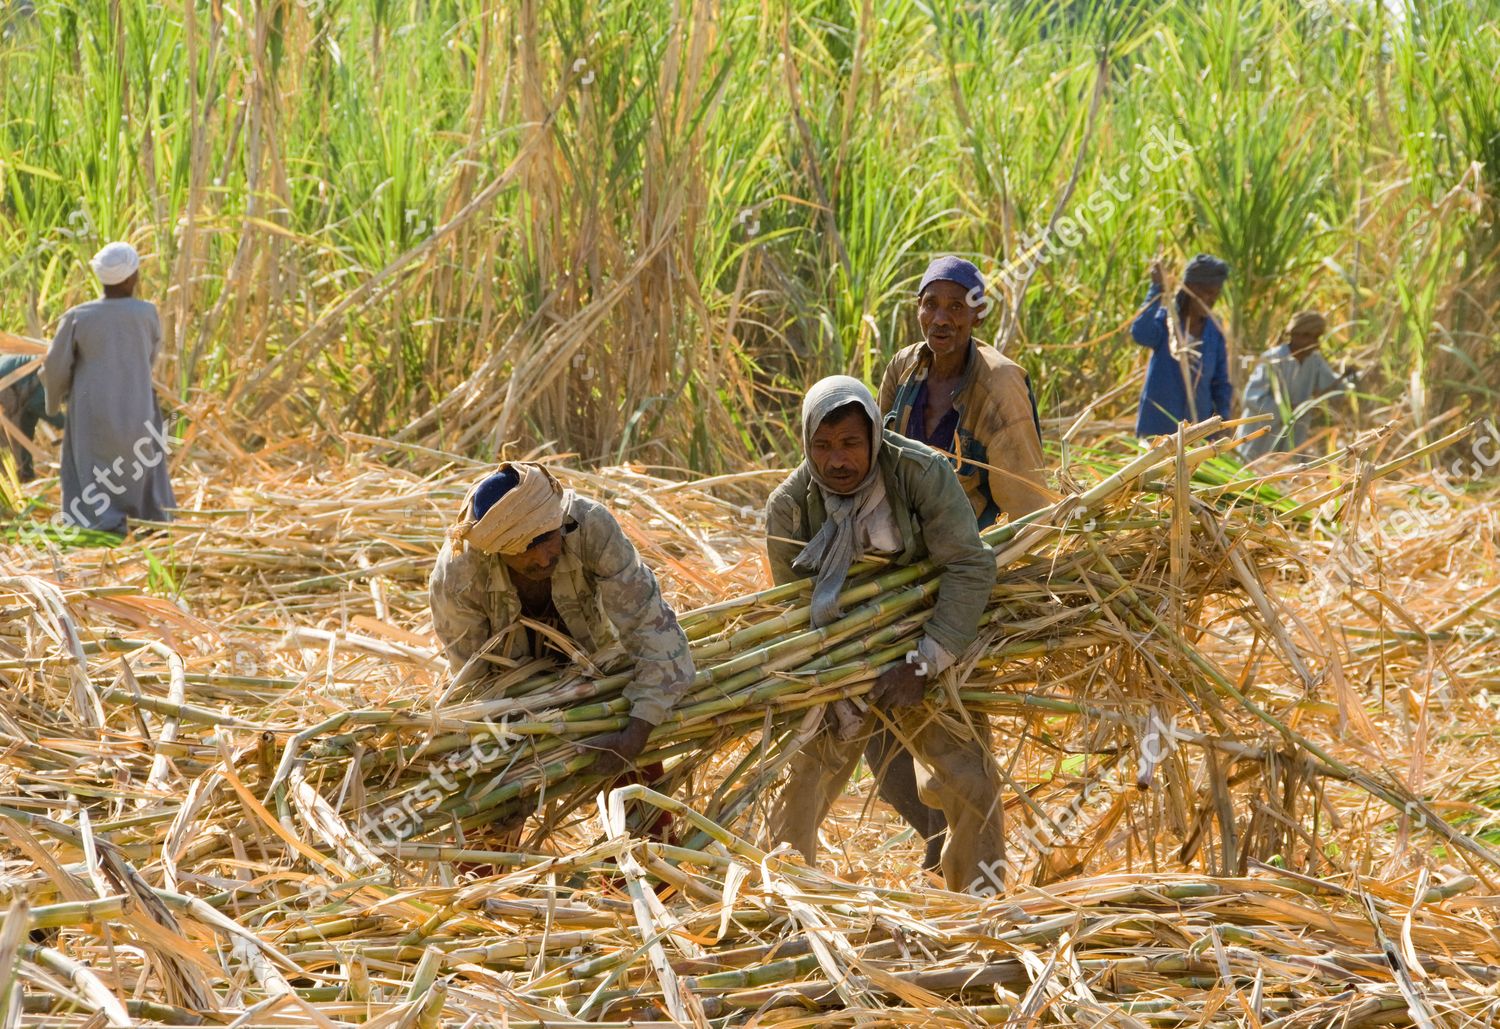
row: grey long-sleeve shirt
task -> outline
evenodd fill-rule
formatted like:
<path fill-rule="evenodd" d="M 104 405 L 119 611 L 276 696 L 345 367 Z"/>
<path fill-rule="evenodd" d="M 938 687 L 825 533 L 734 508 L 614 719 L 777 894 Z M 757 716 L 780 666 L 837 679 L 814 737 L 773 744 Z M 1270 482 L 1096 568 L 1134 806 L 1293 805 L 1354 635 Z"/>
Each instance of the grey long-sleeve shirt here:
<path fill-rule="evenodd" d="M 1268 350 L 1259 360 L 1244 390 L 1243 414 L 1247 416 L 1267 414 L 1272 417 L 1270 433 L 1238 446 L 1242 459 L 1249 461 L 1273 451 L 1286 451 L 1299 448 L 1307 441 L 1312 424 L 1313 410 L 1322 398 L 1340 392 L 1349 386 L 1349 382 L 1334 371 L 1320 352 L 1314 351 L 1300 361 L 1293 357 L 1288 345 L 1282 344 Z M 1291 418 L 1290 429 L 1286 423 L 1288 414 Z"/>
<path fill-rule="evenodd" d="M 155 305 L 135 298 L 104 298 L 76 306 L 64 314 L 47 354 L 42 372 L 48 414 L 57 414 L 66 402 L 68 409 L 60 466 L 64 518 L 71 524 L 92 529 L 124 533 L 129 518 L 163 521 L 175 503 L 166 467 L 165 429 L 152 382 L 152 369 L 161 352 L 161 328 Z"/>

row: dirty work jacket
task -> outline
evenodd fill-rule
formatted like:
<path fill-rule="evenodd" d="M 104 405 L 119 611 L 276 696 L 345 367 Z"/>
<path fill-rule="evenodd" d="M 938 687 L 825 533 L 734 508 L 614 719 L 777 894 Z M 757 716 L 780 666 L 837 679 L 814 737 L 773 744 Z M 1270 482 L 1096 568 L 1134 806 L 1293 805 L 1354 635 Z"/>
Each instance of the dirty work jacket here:
<path fill-rule="evenodd" d="M 885 429 L 878 461 L 904 550 L 892 558 L 894 565 L 910 565 L 931 557 L 943 570 L 933 613 L 923 629 L 933 640 L 954 656 L 961 655 L 973 642 L 996 575 L 993 552 L 979 537 L 972 508 L 947 459 L 925 445 Z M 805 577 L 791 567 L 794 559 L 827 519 L 823 499 L 806 460 L 772 492 L 767 508 L 767 548 L 774 581 L 779 584 Z"/>
<path fill-rule="evenodd" d="M 569 634 L 584 652 L 595 654 L 617 643 L 634 662 L 634 678 L 623 694 L 632 703 L 631 716 L 660 724 L 693 681 L 694 669 L 686 638 L 671 608 L 663 600 L 657 582 L 608 510 L 597 502 L 569 493 L 565 501 L 562 552 L 552 577 L 552 601 Z M 444 545 L 430 579 L 429 591 L 434 630 L 444 646 L 452 672 L 457 673 L 471 657 L 495 640 L 495 651 L 506 658 L 528 657 L 528 635 L 521 624 L 522 604 L 500 555 L 487 555 L 472 546 L 455 553 L 451 540 Z"/>
<path fill-rule="evenodd" d="M 1002 513 L 1012 520 L 1051 503 L 1044 489 L 1044 458 L 1034 396 L 1026 370 L 991 346 L 973 340 L 953 405 L 959 414 L 955 437 L 946 449 L 958 457 L 955 471 L 981 528 L 994 524 Z M 902 349 L 885 369 L 878 400 L 887 427 L 905 436 L 918 392 L 927 379 L 933 358 L 925 341 Z"/>

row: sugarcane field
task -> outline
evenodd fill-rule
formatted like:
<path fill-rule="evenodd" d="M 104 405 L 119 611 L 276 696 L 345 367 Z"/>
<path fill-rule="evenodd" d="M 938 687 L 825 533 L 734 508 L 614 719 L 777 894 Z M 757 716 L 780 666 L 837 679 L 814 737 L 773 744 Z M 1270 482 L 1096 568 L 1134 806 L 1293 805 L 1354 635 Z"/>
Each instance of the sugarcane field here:
<path fill-rule="evenodd" d="M 340 1029 L 920 1026 L 1320 1029 L 1500 1026 L 1500 10 L 1489 0 L 694 0 L 0 0 L 0 1029 L 174 1025 Z"/>

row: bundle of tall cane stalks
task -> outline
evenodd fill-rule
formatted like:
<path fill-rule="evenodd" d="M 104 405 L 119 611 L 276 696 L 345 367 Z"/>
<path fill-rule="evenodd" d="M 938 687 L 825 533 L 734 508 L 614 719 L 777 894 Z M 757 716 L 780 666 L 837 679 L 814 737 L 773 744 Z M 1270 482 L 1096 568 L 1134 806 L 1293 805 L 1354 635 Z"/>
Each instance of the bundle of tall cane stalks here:
<path fill-rule="evenodd" d="M 1236 616 L 1256 622 L 1311 691 L 1314 684 L 1261 584 L 1256 564 L 1276 558 L 1279 526 L 1230 483 L 1195 484 L 1193 471 L 1227 447 L 1214 420 L 1161 442 L 1055 506 L 985 533 L 1001 571 L 982 622 L 981 640 L 942 683 L 947 712 L 1049 717 L 1087 728 L 1095 784 L 1133 782 L 1143 789 L 1160 776 L 1172 801 L 1164 816 L 1184 839 L 1194 834 L 1208 798 L 1221 823 L 1216 866 L 1231 872 L 1294 844 L 1287 825 L 1255 824 L 1241 840 L 1226 815 L 1250 779 L 1281 784 L 1272 808 L 1295 824 L 1301 797 L 1278 767 L 1289 760 L 1319 777 L 1352 781 L 1401 810 L 1421 802 L 1398 785 L 1350 768 L 1296 733 L 1276 711 L 1294 711 L 1301 700 L 1234 680 L 1198 646 L 1200 613 L 1212 597 L 1233 592 Z M 139 698 L 137 704 L 182 722 L 261 731 L 248 781 L 258 799 L 299 822 L 352 869 L 371 867 L 420 843 L 509 829 L 536 814 L 536 839 L 548 833 L 608 784 L 594 773 L 589 739 L 624 725 L 630 672 L 614 655 L 573 654 L 569 665 L 539 658 L 473 681 L 450 682 L 432 702 L 342 710 L 308 727 L 223 715 L 185 702 L 186 676 L 167 675 L 168 696 Z M 810 629 L 809 583 L 794 583 L 693 610 L 682 617 L 698 671 L 691 689 L 653 736 L 640 762 L 667 762 L 657 789 L 702 798 L 700 808 L 716 825 L 756 819 L 767 792 L 833 700 L 861 702 L 877 675 L 915 647 L 942 574 L 929 564 L 895 567 L 857 565 L 841 598 L 842 619 Z M 1034 793 L 1013 783 L 1011 806 L 1024 822 L 1055 841 L 1058 829 Z M 232 830 L 200 836 L 186 854 L 202 858 L 245 844 Z M 703 757 L 728 753 L 735 759 L 706 784 Z M 1467 849 L 1488 853 L 1432 815 L 1429 825 Z M 1185 760 L 1179 747 L 1199 747 L 1207 763 Z M 105 640 L 97 649 L 131 650 L 131 642 Z M 220 676 L 215 689 L 235 688 L 235 676 Z M 275 687 L 240 676 L 239 688 Z M 1395 471 L 1416 454 L 1385 466 Z M 710 841 L 699 831 L 688 846 Z M 104 699 L 125 697 L 118 685 Z"/>
<path fill-rule="evenodd" d="M 1189 833 L 1199 770 L 1168 752 L 1181 743 L 1219 752 L 1210 790 L 1222 813 L 1232 804 L 1229 765 L 1259 765 L 1265 772 L 1287 757 L 1309 760 L 1318 775 L 1354 782 L 1399 809 L 1421 804 L 1407 790 L 1351 769 L 1300 736 L 1272 711 L 1289 699 L 1237 682 L 1194 645 L 1203 604 L 1216 595 L 1237 592 L 1241 617 L 1257 621 L 1311 690 L 1313 678 L 1294 649 L 1255 568 L 1259 559 L 1276 555 L 1276 527 L 1230 483 L 1195 484 L 1193 470 L 1227 448 L 1218 421 L 1208 421 L 1156 445 L 1088 488 L 1036 514 L 984 533 L 1002 570 L 982 622 L 982 639 L 942 684 L 950 713 L 1062 715 L 1094 724 L 1093 753 L 1115 756 L 1109 777 L 1131 779 L 1144 789 L 1157 774 L 1169 780 L 1181 833 Z M 588 740 L 624 726 L 630 672 L 604 655 L 578 655 L 570 666 L 536 660 L 478 680 L 453 682 L 428 711 L 344 710 L 288 739 L 263 791 L 297 807 L 321 803 L 355 832 L 326 835 L 325 843 L 358 855 L 357 865 L 409 850 L 407 842 L 513 826 L 529 815 L 540 815 L 539 837 L 602 788 Z M 698 671 L 691 689 L 653 736 L 640 762 L 668 762 L 663 792 L 688 788 L 712 822 L 728 825 L 757 807 L 830 702 L 862 700 L 879 673 L 914 649 L 942 575 L 929 564 L 891 568 L 869 563 L 855 568 L 840 601 L 845 614 L 833 624 L 811 629 L 808 582 L 794 583 L 695 610 L 682 617 Z M 1220 862 L 1230 870 L 1287 846 L 1285 827 L 1256 826 L 1247 841 L 1224 829 Z M 1004 684 L 1024 659 L 1045 659 L 1049 689 L 1008 690 Z M 729 750 L 739 759 L 709 790 L 701 780 L 702 756 Z M 1028 823 L 1048 816 L 1018 788 L 1014 802 Z M 1434 830 L 1488 854 L 1432 816 Z M 1093 680 L 1094 688 L 1056 689 L 1080 675 Z M 1187 710 L 1202 716 L 1196 729 L 1175 724 Z M 1271 746 L 1244 742 L 1268 732 L 1279 737 Z M 1278 806 L 1294 816 L 1296 790 Z M 1416 454 L 1386 465 L 1393 472 Z"/>

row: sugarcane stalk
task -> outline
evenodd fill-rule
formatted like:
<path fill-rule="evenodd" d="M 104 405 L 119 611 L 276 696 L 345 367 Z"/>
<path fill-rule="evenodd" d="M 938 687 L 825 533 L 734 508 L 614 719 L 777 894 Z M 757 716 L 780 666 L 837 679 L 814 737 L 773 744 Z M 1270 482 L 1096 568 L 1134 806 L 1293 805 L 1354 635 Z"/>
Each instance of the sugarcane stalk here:
<path fill-rule="evenodd" d="M 23 943 L 20 948 L 21 959 L 34 962 L 61 976 L 75 988 L 88 1003 L 91 1010 L 104 1020 L 106 1025 L 125 1027 L 134 1025 L 125 1006 L 97 975 L 86 966 L 49 947 Z"/>
<path fill-rule="evenodd" d="M 103 922 L 123 917 L 130 901 L 125 895 L 112 895 L 83 901 L 59 903 L 32 908 L 28 917 L 31 929 L 43 929 Z M 22 923 L 26 922 L 26 916 L 22 914 Z"/>
<path fill-rule="evenodd" d="M 1144 604 L 1126 580 L 1113 570 L 1108 559 L 1101 554 L 1100 559 L 1105 569 L 1110 569 L 1121 589 L 1122 594 L 1133 606 L 1136 612 L 1164 638 L 1174 643 L 1183 656 L 1205 674 L 1217 689 L 1232 697 L 1246 710 L 1279 733 L 1291 746 L 1312 754 L 1324 764 L 1405 815 L 1419 814 L 1421 824 L 1448 842 L 1500 870 L 1500 856 L 1466 834 L 1460 833 L 1420 799 L 1376 780 L 1328 754 L 1326 750 L 1262 708 L 1237 688 L 1231 680 L 1197 650 L 1178 638 L 1149 605 Z"/>
<path fill-rule="evenodd" d="M 1374 468 L 1369 474 L 1369 480 L 1384 478 L 1411 465 L 1424 457 L 1443 449 L 1471 435 L 1484 422 L 1477 420 L 1433 442 L 1401 455 Z M 1305 501 L 1288 513 L 1286 517 L 1296 517 L 1321 505 L 1347 491 L 1345 486 L 1336 486 L 1324 491 Z"/>

